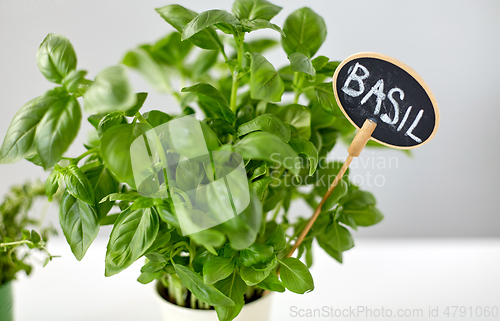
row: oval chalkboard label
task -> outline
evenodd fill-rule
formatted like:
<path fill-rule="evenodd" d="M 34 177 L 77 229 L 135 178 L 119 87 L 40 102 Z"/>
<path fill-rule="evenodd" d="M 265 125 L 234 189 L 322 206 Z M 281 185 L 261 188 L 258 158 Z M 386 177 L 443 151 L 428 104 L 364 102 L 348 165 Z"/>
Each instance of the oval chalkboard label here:
<path fill-rule="evenodd" d="M 426 143 L 435 135 L 439 124 L 439 111 L 435 99 L 430 90 L 421 77 L 409 67 L 393 58 L 378 53 L 359 53 L 349 57 L 340 64 L 334 73 L 333 88 L 337 102 L 344 114 L 356 128 L 360 128 L 366 120 L 371 118 L 377 120 L 377 126 L 372 135 L 372 139 L 382 144 L 399 149 L 411 149 Z"/>

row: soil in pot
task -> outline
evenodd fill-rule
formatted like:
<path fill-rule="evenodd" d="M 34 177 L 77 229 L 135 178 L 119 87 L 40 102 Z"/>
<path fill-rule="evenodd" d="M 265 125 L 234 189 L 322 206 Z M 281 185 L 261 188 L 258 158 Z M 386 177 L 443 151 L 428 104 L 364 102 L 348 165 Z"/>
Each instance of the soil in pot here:
<path fill-rule="evenodd" d="M 159 302 L 160 310 L 164 321 L 196 321 L 200 320 L 207 321 L 219 321 L 218 315 L 213 307 L 211 307 L 197 299 L 193 300 L 194 297 L 190 294 L 184 294 L 183 300 L 186 304 L 182 306 L 176 304 L 173 299 L 169 299 L 169 294 L 167 289 L 158 281 L 156 289 L 158 293 L 157 299 Z M 251 289 L 248 293 L 245 304 L 240 312 L 234 321 L 269 321 L 272 303 L 272 293 L 265 294 L 261 289 Z M 190 307 L 193 302 L 193 308 Z"/>
<path fill-rule="evenodd" d="M 177 304 L 174 299 L 170 298 L 169 295 L 167 288 L 164 287 L 161 283 L 162 282 L 158 282 L 157 285 L 157 290 L 161 297 L 167 301 L 173 304 L 177 305 Z M 245 304 L 247 304 L 256 300 L 262 297 L 264 293 L 264 290 L 260 289 L 256 289 L 252 294 L 251 296 L 247 297 L 246 293 L 245 296 Z M 185 306 L 181 306 L 187 308 L 191 308 L 191 299 L 193 295 L 190 291 L 188 291 L 186 299 Z M 196 301 L 195 305 L 196 309 L 200 309 L 207 310 L 207 309 L 199 307 L 197 303 L 200 301 L 196 300 L 194 301 Z M 210 306 L 209 310 L 214 310 L 214 306 Z"/>

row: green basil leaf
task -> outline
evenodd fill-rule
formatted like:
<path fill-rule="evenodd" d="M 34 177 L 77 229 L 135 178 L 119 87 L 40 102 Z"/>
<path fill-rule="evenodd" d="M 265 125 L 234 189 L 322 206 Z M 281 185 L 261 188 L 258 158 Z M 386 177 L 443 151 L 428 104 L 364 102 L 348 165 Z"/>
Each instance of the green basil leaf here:
<path fill-rule="evenodd" d="M 277 266 L 278 262 L 277 256 L 274 254 L 273 253 L 271 260 L 267 262 L 262 263 L 258 263 L 252 266 L 253 269 L 257 271 L 271 271 Z"/>
<path fill-rule="evenodd" d="M 153 110 L 143 114 L 143 116 L 153 128 L 168 122 L 173 119 L 173 117 L 163 112 L 157 110 Z"/>
<path fill-rule="evenodd" d="M 234 306 L 235 302 L 225 295 L 215 287 L 212 285 L 208 285 L 204 283 L 200 275 L 196 273 L 191 269 L 182 265 L 173 263 L 173 265 L 178 276 L 182 282 L 182 284 L 188 288 L 196 297 L 202 301 L 214 306 Z"/>
<path fill-rule="evenodd" d="M 63 87 L 70 93 L 76 93 L 83 94 L 91 83 L 92 82 L 84 78 L 88 71 L 80 70 L 71 70 L 65 77 L 62 81 Z"/>
<path fill-rule="evenodd" d="M 278 225 L 272 236 L 266 243 L 268 245 L 272 246 L 275 252 L 280 252 L 284 250 L 286 246 L 286 240 L 285 231 L 282 225 Z"/>
<path fill-rule="evenodd" d="M 334 130 L 338 132 L 338 134 L 342 135 L 343 137 L 347 136 L 355 131 L 355 128 L 346 117 L 342 114 L 341 116 L 337 117 L 334 118 L 334 122 L 330 128 L 330 130 Z"/>
<path fill-rule="evenodd" d="M 267 174 L 268 170 L 267 164 L 265 163 L 264 163 L 253 170 L 253 173 L 250 179 L 252 181 L 261 177 L 262 176 Z"/>
<path fill-rule="evenodd" d="M 241 29 L 241 24 L 239 20 L 227 11 L 215 9 L 207 11 L 201 13 L 188 23 L 185 27 L 182 33 L 182 41 L 190 38 L 194 35 L 206 28 L 221 23 L 228 24 L 232 26 L 237 30 Z"/>
<path fill-rule="evenodd" d="M 64 180 L 66 187 L 67 192 L 76 198 L 91 205 L 94 205 L 94 191 L 90 182 L 85 174 L 74 164 L 70 164 L 66 169 L 64 176 Z"/>
<path fill-rule="evenodd" d="M 276 115 L 278 112 L 280 108 L 278 105 L 264 101 L 260 101 L 255 109 L 256 115 L 271 114 L 272 114 Z"/>
<path fill-rule="evenodd" d="M 234 145 L 234 151 L 240 154 L 245 159 L 258 159 L 278 163 L 291 171 L 295 175 L 299 175 L 301 159 L 294 150 L 289 145 L 282 142 L 277 136 L 264 132 L 255 132 L 247 135 L 240 141 Z"/>
<path fill-rule="evenodd" d="M 279 118 L 275 116 L 270 114 L 261 115 L 239 126 L 237 133 L 239 137 L 255 131 L 263 131 L 277 136 L 284 142 L 288 142 L 291 136 L 290 129 L 286 126 L 283 123 Z"/>
<path fill-rule="evenodd" d="M 54 170 L 49 176 L 46 181 L 45 186 L 46 195 L 47 195 L 49 201 L 53 201 L 53 196 L 57 191 L 59 187 L 59 182 L 60 174 L 59 172 Z"/>
<path fill-rule="evenodd" d="M 231 258 L 219 257 L 215 257 L 207 261 L 203 267 L 203 280 L 205 284 L 213 284 L 217 282 L 226 278 L 233 273 L 235 266 L 235 261 Z"/>
<path fill-rule="evenodd" d="M 320 74 L 322 74 L 328 77 L 333 77 L 334 74 L 337 67 L 340 65 L 341 61 L 329 61 L 328 63 L 324 65 L 321 69 L 317 69 L 317 73 Z"/>
<path fill-rule="evenodd" d="M 339 182 L 330 196 L 325 202 L 323 205 L 323 210 L 327 210 L 333 207 L 333 205 L 339 201 L 339 199 L 346 195 L 348 190 L 348 184 L 344 181 L 346 180 L 340 180 Z"/>
<path fill-rule="evenodd" d="M 198 14 L 179 5 L 168 5 L 161 8 L 157 8 L 156 11 L 166 21 L 180 33 L 182 34 L 187 24 L 195 18 Z M 193 35 L 190 40 L 193 44 L 201 48 L 215 50 L 215 49 L 224 48 L 218 36 L 213 27 L 208 27 Z"/>
<path fill-rule="evenodd" d="M 281 187 L 279 186 L 276 188 L 269 188 L 265 199 L 263 203 L 263 210 L 264 212 L 268 212 L 272 210 L 276 207 L 279 202 L 284 201 L 288 194 L 286 190 L 282 188 L 278 188 Z"/>
<path fill-rule="evenodd" d="M 125 182 L 135 188 L 135 183 L 132 170 L 130 148 L 133 141 L 138 137 L 151 128 L 144 124 L 138 124 L 123 124 L 115 126 L 105 132 L 101 140 L 101 151 L 104 162 L 106 166 L 116 177 L 120 182 Z"/>
<path fill-rule="evenodd" d="M 335 161 L 335 162 L 326 163 L 326 164 L 322 163 L 318 168 L 315 174 L 311 177 L 307 177 L 307 184 L 314 184 L 314 192 L 318 195 L 323 196 L 327 191 L 343 164 Z M 349 174 L 349 170 L 348 168 L 344 176 L 346 178 Z"/>
<path fill-rule="evenodd" d="M 207 261 L 214 257 L 215 256 L 206 249 L 201 247 L 197 249 L 197 251 L 193 260 L 192 265 L 195 272 L 201 272 L 203 269 L 203 267 Z"/>
<path fill-rule="evenodd" d="M 342 204 L 344 208 L 351 209 L 357 209 L 372 205 L 376 205 L 376 200 L 374 196 L 370 192 L 357 190 L 348 196 L 348 197 Z"/>
<path fill-rule="evenodd" d="M 151 50 L 154 57 L 161 62 L 170 65 L 175 65 L 183 61 L 188 55 L 192 47 L 192 43 L 188 41 L 181 41 L 181 34 L 177 32 L 173 32 L 155 43 Z"/>
<path fill-rule="evenodd" d="M 357 226 L 369 226 L 374 225 L 378 223 L 383 220 L 384 216 L 376 207 L 372 205 L 367 206 L 362 208 L 354 209 L 342 208 L 340 211 L 341 218 L 343 216 L 347 216 L 351 218 Z"/>
<path fill-rule="evenodd" d="M 222 253 L 224 257 L 232 257 L 236 255 L 237 253 L 237 251 L 232 248 L 229 244 L 226 244 L 223 249 L 222 252 L 224 253 Z"/>
<path fill-rule="evenodd" d="M 103 116 L 104 118 L 104 114 L 94 114 L 96 115 L 92 115 L 87 118 L 88 121 L 97 131 L 99 123 L 102 118 Z"/>
<path fill-rule="evenodd" d="M 223 133 L 228 133 L 233 135 L 237 134 L 234 128 L 230 123 L 223 119 L 215 118 L 205 118 L 202 122 L 209 126 L 214 132 Z"/>
<path fill-rule="evenodd" d="M 99 201 L 99 203 L 103 203 L 104 202 L 109 201 L 113 202 L 118 200 L 121 201 L 132 202 L 141 197 L 140 194 L 134 191 L 129 191 L 131 192 L 123 193 L 113 193 L 106 196 Z"/>
<path fill-rule="evenodd" d="M 97 214 L 92 206 L 87 203 L 73 197 L 67 192 L 65 192 L 61 200 L 60 206 L 59 219 L 65 237 L 71 249 L 77 260 L 81 260 L 99 232 L 99 222 Z"/>
<path fill-rule="evenodd" d="M 296 52 L 299 52 L 310 58 L 316 53 L 326 39 L 327 30 L 323 18 L 310 9 L 311 8 L 304 7 L 292 13 L 286 20 L 283 29 L 287 37 L 282 37 L 282 45 L 288 56 Z"/>
<path fill-rule="evenodd" d="M 159 270 L 165 266 L 168 262 L 168 258 L 164 255 L 157 253 L 152 252 L 145 255 L 149 261 L 147 265 L 150 263 L 155 265 L 159 268 L 151 270 L 148 272 L 154 272 Z M 145 267 L 144 265 L 142 269 L 141 267 L 141 271 L 146 271 Z"/>
<path fill-rule="evenodd" d="M 122 112 L 113 112 L 103 116 L 99 122 L 98 127 L 98 133 L 101 137 L 103 135 L 105 131 L 112 127 L 117 125 L 122 124 L 123 120 L 124 120 L 124 116 Z"/>
<path fill-rule="evenodd" d="M 155 280 L 160 278 L 163 274 L 165 272 L 161 271 L 157 271 L 159 272 L 148 273 L 150 272 L 141 272 L 141 274 L 138 278 L 137 281 L 142 284 L 148 284 Z"/>
<path fill-rule="evenodd" d="M 253 182 L 253 186 L 260 200 L 261 200 L 264 198 L 264 194 L 267 188 L 272 181 L 274 179 L 271 177 L 265 177 Z"/>
<path fill-rule="evenodd" d="M 262 29 L 270 29 L 279 32 L 282 36 L 286 36 L 285 35 L 283 31 L 278 25 L 270 23 L 269 21 L 262 19 L 254 19 L 256 20 L 247 21 L 243 21 L 242 24 L 243 28 L 243 32 L 250 32 Z"/>
<path fill-rule="evenodd" d="M 244 294 L 246 293 L 247 287 L 243 281 L 238 273 L 235 270 L 232 275 L 229 277 L 216 283 L 215 286 L 218 289 L 235 303 L 234 306 L 215 306 L 218 318 L 221 321 L 230 321 L 234 319 L 240 312 L 242 308 L 245 303 L 244 298 Z"/>
<path fill-rule="evenodd" d="M 36 139 L 37 152 L 44 168 L 48 169 L 57 163 L 68 148 L 76 136 L 80 127 L 81 117 L 81 112 L 79 104 L 74 97 L 62 97 L 52 105 L 43 118 L 37 128 Z"/>
<path fill-rule="evenodd" d="M 70 71 L 76 69 L 77 63 L 76 53 L 72 45 L 68 39 L 61 35 L 49 33 L 41 44 L 38 50 L 36 59 L 39 68 L 42 73 L 49 81 L 60 84 L 64 78 L 68 75 Z"/>
<path fill-rule="evenodd" d="M 264 235 L 261 237 L 265 240 L 269 240 L 271 238 L 275 231 L 278 226 L 278 225 L 275 220 L 268 220 L 267 222 L 266 220 L 266 225 L 264 231 Z"/>
<path fill-rule="evenodd" d="M 315 86 L 315 90 L 316 96 L 324 111 L 331 115 L 340 116 L 344 116 L 338 105 L 335 98 L 333 90 L 333 86 L 331 82 L 329 83 L 323 83 Z"/>
<path fill-rule="evenodd" d="M 113 206 L 114 202 L 109 200 L 102 202 L 100 201 L 108 195 L 118 192 L 118 186 L 119 184 L 116 180 L 104 165 L 100 165 L 87 170 L 85 173 L 91 185 L 94 192 L 95 207 L 98 215 L 99 220 L 105 217 L 109 212 Z"/>
<path fill-rule="evenodd" d="M 140 209 L 132 210 L 127 207 L 119 216 L 113 227 L 107 248 L 105 263 L 105 275 L 110 276 L 121 272 L 143 255 L 154 242 L 158 233 L 159 227 L 159 221 L 158 214 L 150 208 L 146 209 Z"/>
<path fill-rule="evenodd" d="M 309 269 L 311 267 L 313 263 L 312 244 L 313 239 L 312 238 L 306 242 L 303 243 L 306 251 L 306 264 Z"/>
<path fill-rule="evenodd" d="M 216 230 L 211 229 L 207 229 L 202 231 L 194 233 L 189 235 L 192 240 L 197 244 L 211 249 L 220 247 L 225 244 L 226 239 L 225 235 L 221 232 Z"/>
<path fill-rule="evenodd" d="M 319 152 L 320 152 L 323 145 L 322 137 L 319 131 L 313 128 L 311 130 L 311 135 L 310 140 L 314 145 L 318 151 Z"/>
<path fill-rule="evenodd" d="M 127 110 L 124 114 L 129 117 L 135 116 L 136 113 L 142 108 L 144 104 L 146 99 L 147 99 L 148 93 L 142 92 L 136 94 L 136 102 L 135 106 Z"/>
<path fill-rule="evenodd" d="M 254 244 L 246 249 L 245 249 L 240 252 L 240 258 L 243 265 L 249 267 L 255 264 L 268 262 L 272 259 L 274 254 L 273 247 L 268 245 Z"/>
<path fill-rule="evenodd" d="M 202 83 L 188 87 L 182 88 L 181 92 L 189 92 L 196 93 L 200 99 L 206 98 L 210 104 L 205 104 L 206 107 L 209 108 L 211 113 L 219 118 L 224 119 L 230 123 L 233 123 L 235 119 L 235 116 L 232 110 L 231 110 L 227 101 L 217 89 L 210 85 L 203 83 Z"/>
<path fill-rule="evenodd" d="M 100 72 L 96 77 L 94 82 L 87 90 L 84 95 L 85 107 L 85 111 L 96 114 L 101 113 L 106 113 L 116 111 L 120 111 L 124 112 L 134 106 L 137 102 L 137 98 L 133 91 L 130 83 L 126 75 L 126 69 L 121 65 L 109 67 Z"/>
<path fill-rule="evenodd" d="M 159 229 L 156 237 L 153 243 L 147 250 L 145 253 L 146 258 L 150 259 L 154 256 L 156 249 L 157 251 L 160 247 L 164 247 L 169 242 L 172 237 L 172 233 L 171 228 L 169 225 L 164 222 L 160 220 L 159 223 Z M 151 209 L 158 214 L 156 207 Z M 166 262 L 167 258 L 163 256 Z"/>
<path fill-rule="evenodd" d="M 318 244 L 331 256 L 339 262 L 342 263 L 343 259 L 342 256 L 342 252 L 351 249 L 354 245 L 352 237 L 348 230 L 337 222 L 333 221 L 326 227 L 323 233 L 318 235 L 317 238 Z"/>
<path fill-rule="evenodd" d="M 291 125 L 297 129 L 300 137 L 307 140 L 310 138 L 311 132 L 311 114 L 310 109 L 306 107 L 298 104 L 290 104 L 292 105 L 285 106 L 280 109 L 277 116 L 284 122 Z"/>
<path fill-rule="evenodd" d="M 292 71 L 296 72 L 300 72 L 313 76 L 317 75 L 316 74 L 316 70 L 315 70 L 311 61 L 308 57 L 303 54 L 299 52 L 298 52 L 291 54 L 288 58 L 290 61 L 290 63 Z"/>
<path fill-rule="evenodd" d="M 184 191 L 188 191 L 196 189 L 203 179 L 204 175 L 204 171 L 200 169 L 200 163 L 194 160 L 190 159 L 183 159 L 185 160 L 180 160 L 176 169 L 175 176 L 176 181 L 177 185 L 180 189 Z"/>
<path fill-rule="evenodd" d="M 280 281 L 275 273 L 270 273 L 268 277 L 258 284 L 256 285 L 259 287 L 266 290 L 276 292 L 285 292 L 285 288 L 281 281 Z"/>
<path fill-rule="evenodd" d="M 351 228 L 356 231 L 358 230 L 358 225 L 357 225 L 352 217 L 352 216 L 344 214 L 339 212 L 338 217 L 338 221 L 343 224 Z"/>
<path fill-rule="evenodd" d="M 184 106 L 186 107 L 183 107 L 183 109 L 181 113 L 181 116 L 191 115 L 195 115 L 196 113 L 196 111 L 192 108 L 188 106 Z"/>
<path fill-rule="evenodd" d="M 231 219 L 221 224 L 217 227 L 219 230 L 227 235 L 231 247 L 236 250 L 241 250 L 247 248 L 254 243 L 258 234 L 262 221 L 262 206 L 254 190 L 250 188 L 250 204 L 245 210 Z"/>
<path fill-rule="evenodd" d="M 295 293 L 302 294 L 312 291 L 314 288 L 314 284 L 313 279 L 306 265 L 299 260 L 291 257 L 287 257 L 280 261 L 281 265 L 280 276 L 284 286 L 289 290 Z"/>
<path fill-rule="evenodd" d="M 196 59 L 194 64 L 190 68 L 194 79 L 198 79 L 202 76 L 216 64 L 219 56 L 219 52 L 214 50 L 207 50 L 201 52 Z"/>
<path fill-rule="evenodd" d="M 237 128 L 243 124 L 250 121 L 255 118 L 255 109 L 252 105 L 246 104 L 238 109 L 234 126 L 235 127 Z"/>
<path fill-rule="evenodd" d="M 309 269 L 311 267 L 313 262 L 312 259 L 312 253 L 311 249 L 312 243 L 313 238 L 307 238 L 299 247 L 299 252 L 296 257 L 300 260 L 301 259 L 303 254 L 305 253 L 306 259 L 306 265 Z M 311 234 L 317 235 L 318 234 L 317 230 L 313 230 Z"/>
<path fill-rule="evenodd" d="M 233 5 L 232 12 L 238 19 L 242 20 L 246 19 L 248 20 L 263 19 L 269 21 L 281 11 L 282 7 L 277 6 L 265 0 L 236 0 Z"/>
<path fill-rule="evenodd" d="M 261 53 L 272 48 L 277 45 L 278 45 L 278 42 L 272 39 L 256 39 L 256 40 L 245 42 L 244 47 L 245 48 L 245 52 L 254 52 Z"/>
<path fill-rule="evenodd" d="M 162 271 L 168 264 L 168 262 L 164 261 L 163 262 L 153 261 L 149 260 L 150 255 L 157 255 L 158 257 L 162 257 L 165 259 L 163 255 L 157 253 L 153 253 L 155 252 L 144 255 L 146 256 L 149 261 L 142 267 L 140 271 L 143 273 L 149 273 L 162 272 L 164 273 L 166 271 Z"/>
<path fill-rule="evenodd" d="M 38 154 L 35 151 L 35 153 L 25 157 L 25 159 L 29 161 L 38 166 L 43 166 L 41 162 L 41 160 Z M 1 159 L 0 162 L 1 164 Z"/>
<path fill-rule="evenodd" d="M 311 61 L 314 68 L 316 72 L 320 71 L 324 67 L 326 66 L 329 61 L 329 58 L 325 56 L 318 56 Z"/>
<path fill-rule="evenodd" d="M 269 270 L 258 271 L 251 267 L 241 266 L 240 270 L 241 276 L 241 277 L 245 283 L 249 286 L 253 286 L 261 282 L 265 279 L 270 275 L 271 271 Z"/>
<path fill-rule="evenodd" d="M 316 171 L 319 159 L 318 151 L 312 142 L 304 139 L 298 138 L 292 138 L 290 143 L 298 154 L 302 154 L 306 156 L 309 161 L 309 176 L 312 176 Z"/>
<path fill-rule="evenodd" d="M 122 63 L 128 67 L 133 69 L 140 73 L 156 91 L 163 93 L 168 93 L 170 90 L 170 82 L 169 75 L 171 71 L 168 67 L 158 62 L 153 55 L 149 46 L 142 46 L 128 52 L 123 58 Z"/>
<path fill-rule="evenodd" d="M 327 113 L 320 103 L 316 100 L 310 105 L 311 117 L 311 127 L 318 129 L 326 128 L 330 128 L 335 124 L 336 118 L 331 113 Z"/>
<path fill-rule="evenodd" d="M 146 209 L 155 206 L 156 202 L 156 200 L 151 198 L 141 196 L 135 199 L 133 204 L 130 207 L 131 210 L 142 209 Z"/>
<path fill-rule="evenodd" d="M 250 89 L 250 94 L 252 99 L 269 101 L 274 102 L 280 102 L 285 88 L 282 80 L 272 64 L 262 55 L 254 52 L 249 55 L 251 59 Z"/>

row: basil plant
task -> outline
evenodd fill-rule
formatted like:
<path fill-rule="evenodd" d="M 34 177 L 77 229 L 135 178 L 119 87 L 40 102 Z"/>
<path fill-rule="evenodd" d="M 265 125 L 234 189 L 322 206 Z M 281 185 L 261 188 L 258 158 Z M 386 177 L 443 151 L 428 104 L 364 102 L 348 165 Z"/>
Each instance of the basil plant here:
<path fill-rule="evenodd" d="M 105 275 L 111 276 L 120 272 L 142 257 L 147 258 L 137 281 L 147 283 L 157 280 L 160 294 L 173 303 L 200 309 L 215 308 L 220 320 L 232 320 L 238 315 L 244 304 L 261 296 L 266 291 L 305 293 L 315 289 L 309 268 L 313 263 L 312 244 L 314 240 L 335 260 L 342 262 L 343 252 L 354 246 L 351 230 L 378 223 L 383 218 L 372 195 L 350 182 L 347 174 L 323 207 L 322 212 L 299 248 L 296 257 L 288 257 L 288 253 L 342 164 L 325 158 L 338 140 L 352 138 L 354 129 L 338 107 L 333 92 L 332 77 L 339 62 L 316 54 L 326 38 L 327 32 L 323 18 L 307 7 L 294 11 L 281 27 L 270 21 L 282 8 L 264 0 L 235 0 L 231 11 L 213 10 L 197 13 L 178 5 L 169 5 L 155 10 L 175 31 L 154 43 L 142 45 L 127 52 L 120 64 L 104 69 L 92 80 L 86 78 L 86 71 L 79 69 L 74 48 L 68 39 L 61 35 L 49 34 L 43 41 L 37 53 L 37 63 L 42 74 L 57 86 L 23 106 L 14 117 L 0 150 L 0 162 L 14 163 L 24 158 L 50 172 L 45 186 L 48 198 L 61 194 L 59 220 L 66 239 L 77 260 L 82 259 L 103 225 L 113 225 L 105 260 Z M 164 148 L 156 128 L 192 114 L 205 139 L 209 153 L 228 152 L 216 161 L 223 165 L 239 157 L 242 163 L 244 180 L 248 188 L 246 207 L 237 215 L 218 224 L 191 234 L 183 233 L 174 198 L 160 191 L 186 187 L 195 188 L 212 180 L 205 162 L 180 157 L 174 148 L 162 151 L 164 157 L 178 160 L 167 169 L 173 174 L 166 179 L 160 162 L 143 169 L 141 175 L 150 177 L 146 186 L 138 186 L 131 149 L 137 139 L 153 132 L 153 147 Z M 132 70 L 143 76 L 156 91 L 170 94 L 176 99 L 179 110 L 176 114 L 168 114 L 163 110 L 142 111 L 147 102 L 147 93 L 135 93 L 126 75 Z M 77 157 L 63 156 L 77 135 L 82 119 L 82 105 L 88 121 L 96 128 L 92 137 L 85 146 L 86 151 Z M 213 216 L 222 215 L 216 210 L 220 193 L 183 195 L 184 202 L 207 208 Z M 263 53 L 280 45 L 288 58 L 279 70 L 269 62 Z M 293 202 L 302 198 L 312 210 L 302 218 L 292 219 L 288 215 Z M 259 29 L 272 29 L 282 41 L 265 38 L 244 39 L 248 33 L 259 33 Z M 240 193 L 232 193 L 232 206 L 239 202 Z M 185 129 L 185 137 L 189 139 L 191 132 Z"/>

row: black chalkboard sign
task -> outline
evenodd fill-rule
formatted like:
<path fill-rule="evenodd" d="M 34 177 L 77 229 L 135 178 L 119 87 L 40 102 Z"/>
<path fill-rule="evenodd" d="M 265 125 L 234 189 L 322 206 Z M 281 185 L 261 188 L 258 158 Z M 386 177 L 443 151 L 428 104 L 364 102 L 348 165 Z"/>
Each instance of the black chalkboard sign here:
<path fill-rule="evenodd" d="M 435 135 L 439 124 L 439 110 L 434 97 L 425 82 L 410 68 L 404 64 L 390 57 L 375 53 L 359 53 L 349 57 L 340 64 L 334 73 L 333 86 L 336 99 L 345 116 L 359 129 L 367 119 L 375 119 L 378 125 L 372 135 L 372 139 L 384 145 L 401 149 L 411 149 L 426 143 Z"/>

